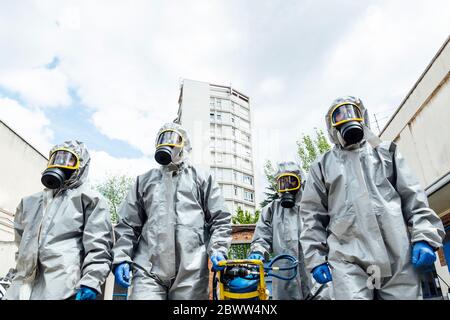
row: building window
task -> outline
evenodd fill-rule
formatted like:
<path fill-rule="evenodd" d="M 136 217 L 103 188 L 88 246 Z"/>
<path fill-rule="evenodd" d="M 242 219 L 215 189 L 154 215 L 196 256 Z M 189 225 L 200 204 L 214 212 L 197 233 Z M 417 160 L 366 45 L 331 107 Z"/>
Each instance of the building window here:
<path fill-rule="evenodd" d="M 215 99 L 214 98 L 210 98 L 210 107 L 213 108 L 214 108 L 215 104 Z"/>
<path fill-rule="evenodd" d="M 234 181 L 237 181 L 237 173 L 238 172 L 234 171 L 233 172 Z"/>
<path fill-rule="evenodd" d="M 238 196 L 238 187 L 235 186 L 234 189 L 234 195 L 237 196 Z"/>
<path fill-rule="evenodd" d="M 250 117 L 249 116 L 249 111 L 243 108 L 242 107 L 241 111 L 246 118 Z"/>
<path fill-rule="evenodd" d="M 218 108 L 222 107 L 221 106 L 221 104 L 222 100 L 217 98 L 216 99 L 216 103 Z"/>
<path fill-rule="evenodd" d="M 243 182 L 250 185 L 253 185 L 253 177 L 246 175 L 244 175 L 243 178 Z"/>
<path fill-rule="evenodd" d="M 214 113 L 210 113 L 210 120 L 213 121 L 215 120 L 215 114 Z"/>
<path fill-rule="evenodd" d="M 231 121 L 234 125 L 235 123 L 235 118 L 233 117 L 231 117 Z"/>
<path fill-rule="evenodd" d="M 217 114 L 217 121 L 222 121 L 222 115 L 221 114 Z"/>
<path fill-rule="evenodd" d="M 216 169 L 216 179 L 218 180 L 222 180 L 223 176 L 223 174 L 222 169 Z"/>
<path fill-rule="evenodd" d="M 250 126 L 249 122 L 245 121 L 241 121 L 241 127 L 247 130 L 251 129 L 250 128 Z"/>
<path fill-rule="evenodd" d="M 253 192 L 252 192 L 245 190 L 244 191 L 244 200 L 251 202 L 253 202 Z"/>
<path fill-rule="evenodd" d="M 221 125 L 217 125 L 216 128 L 216 134 L 219 136 L 223 135 L 222 134 L 222 127 Z"/>
<path fill-rule="evenodd" d="M 222 153 L 217 153 L 216 155 L 216 159 L 217 163 L 222 163 L 223 159 L 222 161 Z"/>

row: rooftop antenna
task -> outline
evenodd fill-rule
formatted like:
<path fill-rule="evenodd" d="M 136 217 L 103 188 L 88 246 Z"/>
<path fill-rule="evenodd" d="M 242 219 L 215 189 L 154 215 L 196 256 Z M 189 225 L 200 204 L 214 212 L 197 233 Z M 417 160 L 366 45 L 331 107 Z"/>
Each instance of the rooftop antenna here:
<path fill-rule="evenodd" d="M 374 114 L 373 113 L 374 117 L 377 127 L 378 131 L 379 134 L 381 131 L 379 125 L 378 120 L 375 113 Z"/>

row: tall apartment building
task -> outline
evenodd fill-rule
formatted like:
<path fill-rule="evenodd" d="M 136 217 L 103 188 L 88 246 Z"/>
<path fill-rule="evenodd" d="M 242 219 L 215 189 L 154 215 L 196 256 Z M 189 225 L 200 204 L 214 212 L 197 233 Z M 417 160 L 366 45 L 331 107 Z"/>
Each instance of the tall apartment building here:
<path fill-rule="evenodd" d="M 230 210 L 234 213 L 238 207 L 254 212 L 255 208 L 254 169 L 252 153 L 251 118 L 249 97 L 229 86 L 218 85 L 192 80 L 184 79 L 181 85 L 179 100 L 178 121 L 187 130 L 190 135 L 193 148 L 191 158 L 193 163 L 211 171 L 222 189 L 225 200 Z"/>

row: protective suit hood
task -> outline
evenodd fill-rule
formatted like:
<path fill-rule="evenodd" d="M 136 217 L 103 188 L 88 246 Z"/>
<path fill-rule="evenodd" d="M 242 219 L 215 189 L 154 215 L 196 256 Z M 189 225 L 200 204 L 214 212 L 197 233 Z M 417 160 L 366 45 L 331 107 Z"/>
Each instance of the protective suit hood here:
<path fill-rule="evenodd" d="M 76 140 L 70 140 L 54 146 L 49 153 L 49 157 L 55 150 L 63 148 L 68 149 L 76 154 L 79 158 L 80 163 L 79 167 L 70 178 L 71 179 L 66 180 L 62 188 L 59 189 L 59 191 L 64 190 L 77 188 L 85 182 L 86 182 L 88 176 L 90 161 L 90 156 L 87 148 L 84 143 Z"/>
<path fill-rule="evenodd" d="M 184 144 L 182 149 L 179 154 L 172 162 L 168 167 L 173 167 L 173 165 L 177 165 L 177 166 L 187 161 L 189 157 L 189 155 L 192 149 L 189 137 L 188 136 L 187 131 L 180 125 L 176 123 L 165 123 L 160 129 L 156 137 L 155 144 L 156 145 L 159 137 L 162 132 L 165 131 L 170 130 L 174 130 L 180 133 L 183 139 Z"/>
<path fill-rule="evenodd" d="M 69 179 L 64 181 L 58 189 L 45 189 L 35 194 L 23 198 L 19 204 L 14 218 L 15 242 L 18 249 L 16 256 L 16 268 L 17 272 L 7 293 L 7 299 L 55 300 L 68 299 L 74 296 L 82 285 L 93 289 L 100 293 L 103 284 L 111 270 L 111 248 L 113 244 L 113 232 L 108 204 L 105 198 L 96 191 L 92 190 L 86 182 L 90 160 L 89 154 L 84 144 L 78 141 L 67 141 L 52 148 L 50 155 L 57 149 L 67 149 L 77 155 L 79 164 Z"/>
<path fill-rule="evenodd" d="M 299 164 L 295 162 L 291 161 L 287 161 L 285 162 L 281 162 L 277 164 L 277 170 L 275 174 L 275 179 L 277 179 L 280 175 L 288 173 L 294 174 L 298 176 L 300 180 L 301 186 L 296 195 L 296 204 L 299 204 L 301 197 L 302 192 L 305 181 L 305 175 Z M 278 193 L 279 197 L 281 198 L 282 193 Z"/>
<path fill-rule="evenodd" d="M 366 141 L 367 141 L 373 146 L 378 145 L 380 142 L 375 135 L 371 132 L 370 127 L 370 123 L 368 111 L 364 106 L 360 99 L 352 96 L 345 96 L 337 98 L 333 101 L 325 117 L 327 128 L 328 133 L 330 140 L 337 146 L 339 146 L 345 149 L 352 149 L 358 147 Z M 341 104 L 346 102 L 357 105 L 361 111 L 364 119 L 363 125 L 364 131 L 364 136 L 361 142 L 350 146 L 345 147 L 344 142 L 337 128 L 331 125 L 331 119 L 332 113 L 337 105 Z"/>

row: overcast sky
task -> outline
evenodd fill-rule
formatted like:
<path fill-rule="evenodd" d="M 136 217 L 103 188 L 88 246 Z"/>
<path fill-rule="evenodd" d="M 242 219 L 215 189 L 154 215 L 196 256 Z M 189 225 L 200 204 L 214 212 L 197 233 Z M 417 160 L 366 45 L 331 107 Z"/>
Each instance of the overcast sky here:
<path fill-rule="evenodd" d="M 355 95 L 362 99 L 371 116 L 376 115 L 382 127 L 412 87 L 450 33 L 450 0 L 418 1 L 322 1 L 318 0 L 190 1 L 14 1 L 0 0 L 0 118 L 45 154 L 53 144 L 67 139 L 76 138 L 85 142 L 90 149 L 92 157 L 91 179 L 100 181 L 107 173 L 137 175 L 155 166 L 153 158 L 155 134 L 161 125 L 175 118 L 181 78 L 186 78 L 232 86 L 250 96 L 253 120 L 254 148 L 258 195 L 263 192 L 262 164 L 266 161 L 295 160 L 296 141 L 304 133 L 312 133 L 314 127 L 325 128 L 324 115 L 333 99 L 342 95 Z M 371 126 L 378 133 L 376 125 Z"/>

